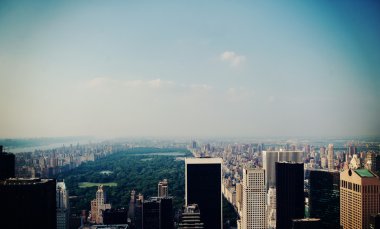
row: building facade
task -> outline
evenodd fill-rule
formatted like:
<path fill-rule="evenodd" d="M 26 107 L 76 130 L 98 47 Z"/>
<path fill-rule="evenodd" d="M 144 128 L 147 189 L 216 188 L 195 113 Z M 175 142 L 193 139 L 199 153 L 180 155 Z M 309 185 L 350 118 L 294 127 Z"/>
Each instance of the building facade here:
<path fill-rule="evenodd" d="M 38 178 L 31 179 L 11 178 L 6 180 L 0 181 L 0 201 L 2 210 L 1 217 L 1 223 L 0 227 L 10 229 L 28 228 L 51 229 L 57 227 L 56 208 L 56 181 L 51 179 L 36 179 Z"/>
<path fill-rule="evenodd" d="M 179 229 L 203 229 L 204 227 L 204 225 L 201 220 L 200 216 L 200 212 L 199 208 L 197 204 L 191 204 L 193 205 L 186 206 L 183 210 L 179 224 Z"/>
<path fill-rule="evenodd" d="M 263 168 L 266 172 L 266 186 L 267 190 L 271 187 L 275 187 L 276 183 L 276 179 L 275 164 L 276 162 L 285 161 L 302 162 L 303 160 L 303 152 L 301 151 L 263 151 Z"/>
<path fill-rule="evenodd" d="M 215 229 L 223 227 L 222 208 L 222 158 L 185 158 L 185 203 L 187 206 L 193 204 L 198 204 L 201 215 L 201 219 L 204 224 L 204 229 Z"/>
<path fill-rule="evenodd" d="M 328 169 L 330 170 L 334 170 L 334 148 L 333 144 L 329 144 L 328 147 Z"/>
<path fill-rule="evenodd" d="M 143 222 L 142 224 L 142 228 L 157 229 L 172 229 L 174 226 L 174 222 L 172 202 L 172 197 L 152 197 L 143 202 L 143 214 L 142 218 Z"/>
<path fill-rule="evenodd" d="M 103 185 L 100 185 L 96 193 L 96 199 L 92 200 L 91 203 L 91 216 L 90 221 L 95 223 L 98 224 L 102 224 L 103 222 L 103 211 L 105 211 L 107 209 L 111 209 L 111 204 L 107 203 L 106 202 L 106 193 L 103 189 Z"/>
<path fill-rule="evenodd" d="M 267 208 L 266 212 L 267 220 L 267 225 L 269 229 L 275 229 L 276 227 L 276 190 L 274 187 L 270 187 L 267 194 Z"/>
<path fill-rule="evenodd" d="M 64 181 L 60 182 L 57 182 L 56 189 L 56 195 L 57 215 L 57 229 L 68 229 L 69 227 L 69 215 L 70 217 L 69 210 L 70 210 L 69 205 L 69 199 L 68 192 L 65 185 Z"/>
<path fill-rule="evenodd" d="M 3 147 L 4 146 L 0 145 L 0 180 L 4 180 L 10 178 L 14 178 L 15 176 L 15 155 L 10 153 L 3 152 Z"/>
<path fill-rule="evenodd" d="M 340 175 L 338 171 L 311 170 L 309 179 L 310 185 L 309 201 L 309 205 L 310 217 L 320 219 L 320 223 L 323 228 L 330 229 L 339 229 L 340 201 L 340 192 L 339 185 Z"/>
<path fill-rule="evenodd" d="M 241 221 L 243 229 L 266 229 L 266 197 L 265 174 L 265 170 L 261 169 L 247 167 L 243 169 L 243 207 Z"/>
<path fill-rule="evenodd" d="M 242 195 L 243 187 L 241 183 L 237 183 L 236 186 L 236 205 L 239 215 L 241 215 L 242 207 L 243 193 Z"/>
<path fill-rule="evenodd" d="M 165 179 L 161 181 L 158 184 L 158 197 L 167 197 L 168 195 L 168 183 L 167 179 Z"/>
<path fill-rule="evenodd" d="M 380 192 L 380 182 L 378 177 L 372 172 L 366 169 L 358 169 L 356 170 L 348 169 L 340 173 L 340 226 L 344 229 L 370 229 L 370 216 L 380 212 L 379 196 Z"/>
<path fill-rule="evenodd" d="M 303 219 L 293 219 L 292 222 L 292 229 L 328 229 L 328 228 L 321 226 L 321 224 L 320 219 L 316 218 L 307 218 Z"/>
<path fill-rule="evenodd" d="M 276 229 L 288 229 L 292 227 L 292 219 L 300 219 L 304 218 L 305 209 L 304 198 L 304 163 L 286 162 L 276 162 L 276 218 Z"/>

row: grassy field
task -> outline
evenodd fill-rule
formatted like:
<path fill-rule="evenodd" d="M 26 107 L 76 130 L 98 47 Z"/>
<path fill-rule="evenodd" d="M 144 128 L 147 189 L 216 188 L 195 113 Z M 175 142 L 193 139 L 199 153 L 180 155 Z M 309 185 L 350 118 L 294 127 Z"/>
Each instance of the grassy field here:
<path fill-rule="evenodd" d="M 114 182 L 106 183 L 96 183 L 86 182 L 82 182 L 78 184 L 79 188 L 85 188 L 92 187 L 96 186 L 96 187 L 100 185 L 112 187 L 116 187 L 117 185 L 118 184 Z"/>

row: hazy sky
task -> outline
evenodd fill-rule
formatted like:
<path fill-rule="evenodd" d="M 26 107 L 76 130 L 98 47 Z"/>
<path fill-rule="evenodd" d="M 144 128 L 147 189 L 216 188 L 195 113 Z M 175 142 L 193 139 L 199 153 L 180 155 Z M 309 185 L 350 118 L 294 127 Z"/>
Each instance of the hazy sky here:
<path fill-rule="evenodd" d="M 0 137 L 36 137 L 89 135 L 110 137 L 121 136 L 187 136 L 191 137 L 216 136 L 327 136 L 380 135 L 380 1 L 118 1 L 1 1 L 0 7 Z"/>

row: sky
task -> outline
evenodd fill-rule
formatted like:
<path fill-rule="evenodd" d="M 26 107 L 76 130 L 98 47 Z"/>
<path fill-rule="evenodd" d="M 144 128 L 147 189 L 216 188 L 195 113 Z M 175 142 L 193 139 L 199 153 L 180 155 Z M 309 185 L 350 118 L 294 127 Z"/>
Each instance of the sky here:
<path fill-rule="evenodd" d="M 380 136 L 380 1 L 166 1 L 13 1 L 1 0 L 0 5 L 0 138 L 27 137 L 89 136 L 110 137 L 146 136 L 163 137 L 254 137 L 277 136 Z"/>

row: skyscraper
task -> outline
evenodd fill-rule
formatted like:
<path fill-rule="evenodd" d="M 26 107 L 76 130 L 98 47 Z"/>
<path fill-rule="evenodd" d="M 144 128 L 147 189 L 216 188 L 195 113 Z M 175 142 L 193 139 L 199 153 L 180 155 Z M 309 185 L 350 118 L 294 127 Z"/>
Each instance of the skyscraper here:
<path fill-rule="evenodd" d="M 57 227 L 56 219 L 56 181 L 49 179 L 21 179 L 11 178 L 6 180 L 0 181 L 0 189 L 1 221 L 0 227 L 10 229 L 28 228 L 51 229 Z"/>
<path fill-rule="evenodd" d="M 161 181 L 158 184 L 158 197 L 167 197 L 168 195 L 168 183 L 167 179 L 165 179 Z"/>
<path fill-rule="evenodd" d="M 370 171 L 366 169 L 358 169 L 356 170 L 348 169 L 340 173 L 340 226 L 344 229 L 369 229 L 371 215 L 379 213 L 380 209 L 379 197 L 380 191 L 380 182 L 378 177 Z"/>
<path fill-rule="evenodd" d="M 351 156 L 357 153 L 357 149 L 356 149 L 355 145 L 352 145 L 348 146 L 348 154 Z"/>
<path fill-rule="evenodd" d="M 185 201 L 187 206 L 193 204 L 198 204 L 201 215 L 201 220 L 204 224 L 204 229 L 211 229 L 222 228 L 223 225 L 222 220 L 222 192 L 221 194 L 222 184 L 221 180 L 222 176 L 222 158 L 185 158 Z"/>
<path fill-rule="evenodd" d="M 236 186 L 236 204 L 239 215 L 240 215 L 240 214 L 242 210 L 242 204 L 243 196 L 242 192 L 243 188 L 241 183 L 237 183 Z"/>
<path fill-rule="evenodd" d="M 185 207 L 181 216 L 181 218 L 178 229 L 203 229 L 204 227 L 204 225 L 201 220 L 200 216 L 200 212 L 197 204 L 193 204 L 189 206 L 187 206 Z"/>
<path fill-rule="evenodd" d="M 106 193 L 103 189 L 103 185 L 99 185 L 96 194 L 96 199 L 92 200 L 91 203 L 91 221 L 98 224 L 102 224 L 103 222 L 103 211 L 105 211 L 107 209 L 111 209 L 111 204 L 108 203 L 107 205 L 106 200 Z"/>
<path fill-rule="evenodd" d="M 331 229 L 339 229 L 339 216 L 340 212 L 339 185 L 340 176 L 338 171 L 311 170 L 309 179 L 310 185 L 310 193 L 309 197 L 310 213 L 310 217 L 315 218 L 320 218 L 320 223 L 322 228 Z"/>
<path fill-rule="evenodd" d="M 161 228 L 159 226 L 160 204 L 157 198 L 150 199 L 146 200 L 143 202 L 143 211 L 142 222 L 143 220 L 142 227 L 143 229 L 146 228 L 153 229 L 157 229 Z"/>
<path fill-rule="evenodd" d="M 329 229 L 324 227 L 320 225 L 320 219 L 316 218 L 306 218 L 304 219 L 293 219 L 292 222 L 292 229 L 319 229 L 323 228 L 324 229 Z"/>
<path fill-rule="evenodd" d="M 377 170 L 378 172 L 380 168 L 379 159 L 379 155 L 378 155 L 374 152 L 368 152 L 366 155 L 365 164 L 365 168 L 366 168 L 371 171 L 375 173 L 377 173 Z"/>
<path fill-rule="evenodd" d="M 266 176 L 266 186 L 267 190 L 271 187 L 275 187 L 276 183 L 275 170 L 275 162 L 284 161 L 303 162 L 303 152 L 301 151 L 263 151 L 263 169 L 265 170 Z"/>
<path fill-rule="evenodd" d="M 0 145 L 0 180 L 4 180 L 8 178 L 14 178 L 15 176 L 15 155 L 10 153 L 3 152 L 3 147 L 4 146 Z"/>
<path fill-rule="evenodd" d="M 57 229 L 68 229 L 69 227 L 69 207 L 68 194 L 64 181 L 60 182 L 57 182 L 56 188 L 56 192 L 57 218 Z"/>
<path fill-rule="evenodd" d="M 304 218 L 304 170 L 303 163 L 287 162 L 276 162 L 276 205 L 276 229 L 287 229 L 291 228 L 293 219 L 300 219 Z"/>
<path fill-rule="evenodd" d="M 192 141 L 192 149 L 196 149 L 197 147 L 197 145 L 196 141 Z"/>
<path fill-rule="evenodd" d="M 328 147 L 328 169 L 330 170 L 334 170 L 334 148 L 333 144 L 329 144 Z"/>
<path fill-rule="evenodd" d="M 243 203 L 242 218 L 241 220 L 243 229 L 266 229 L 266 216 L 265 212 L 266 206 L 266 196 L 265 175 L 265 171 L 262 169 L 247 167 L 243 169 Z"/>
<path fill-rule="evenodd" d="M 274 187 L 270 187 L 267 194 L 267 214 L 266 212 L 267 220 L 267 225 L 269 229 L 275 229 L 276 227 L 276 190 Z"/>
<path fill-rule="evenodd" d="M 172 197 L 162 197 L 164 198 L 156 197 L 151 197 L 151 198 L 143 202 L 143 223 L 142 227 L 150 229 L 172 229 L 174 226 L 174 222 L 172 202 Z"/>

